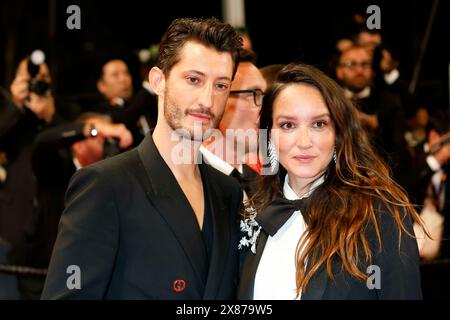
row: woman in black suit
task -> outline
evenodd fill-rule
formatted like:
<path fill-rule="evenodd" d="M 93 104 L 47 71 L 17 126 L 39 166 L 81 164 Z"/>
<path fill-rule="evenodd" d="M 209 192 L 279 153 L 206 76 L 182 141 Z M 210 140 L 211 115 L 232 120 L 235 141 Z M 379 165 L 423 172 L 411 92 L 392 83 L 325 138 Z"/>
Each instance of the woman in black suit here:
<path fill-rule="evenodd" d="M 418 215 L 402 190 L 391 178 L 388 167 L 373 150 L 359 122 L 356 109 L 344 96 L 341 89 L 336 83 L 314 67 L 300 64 L 289 64 L 281 70 L 275 82 L 266 95 L 261 112 L 260 128 L 268 130 L 267 141 L 271 169 L 274 174 L 264 176 L 259 190 L 251 200 L 240 228 L 245 232 L 239 246 L 244 253 L 238 297 L 242 299 L 421 299 L 418 247 L 412 226 L 413 221 L 420 222 Z"/>

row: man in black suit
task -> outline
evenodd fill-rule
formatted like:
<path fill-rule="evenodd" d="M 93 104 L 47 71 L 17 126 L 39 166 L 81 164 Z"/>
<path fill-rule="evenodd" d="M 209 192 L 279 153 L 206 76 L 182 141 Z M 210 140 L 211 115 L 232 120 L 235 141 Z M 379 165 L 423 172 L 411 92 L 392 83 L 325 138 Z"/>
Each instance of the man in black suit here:
<path fill-rule="evenodd" d="M 130 101 L 125 108 L 123 108 L 118 112 L 112 114 L 113 121 L 116 123 L 123 123 L 133 134 L 133 146 L 137 146 L 151 129 L 155 127 L 157 118 L 158 99 L 154 92 L 150 89 L 148 82 L 143 82 L 142 87 Z"/>
<path fill-rule="evenodd" d="M 410 183 L 407 190 L 420 204 L 425 204 L 420 214 L 432 238 L 426 239 L 421 231 L 416 227 L 420 255 L 423 259 L 421 265 L 421 276 L 424 299 L 441 299 L 448 300 L 450 296 L 450 289 L 448 285 L 450 277 L 449 271 L 450 261 L 450 193 L 448 176 L 450 172 L 450 144 L 448 140 L 450 136 L 450 115 L 447 110 L 440 110 L 431 116 L 427 127 L 428 139 L 414 149 L 414 155 L 410 172 Z"/>
<path fill-rule="evenodd" d="M 66 208 L 62 216 L 42 298 L 47 299 L 77 298 L 90 299 L 230 299 L 235 297 L 237 281 L 238 255 L 237 247 L 238 237 L 237 223 L 242 193 L 236 182 L 211 167 L 178 157 L 177 148 L 183 149 L 187 154 L 195 159 L 204 134 L 217 126 L 223 112 L 235 70 L 240 41 L 232 26 L 213 19 L 178 19 L 173 22 L 163 37 L 160 46 L 158 66 L 150 69 L 149 84 L 158 97 L 158 120 L 154 131 L 135 149 L 78 171 L 71 180 L 66 196 Z"/>
<path fill-rule="evenodd" d="M 12 265 L 30 268 L 27 272 L 20 272 L 17 276 L 21 296 L 25 299 L 39 299 L 44 285 L 46 270 L 49 264 L 53 247 L 56 237 L 59 220 L 64 209 L 64 194 L 72 175 L 79 169 L 118 153 L 132 144 L 132 135 L 123 124 L 112 124 L 108 116 L 99 114 L 85 113 L 80 115 L 74 123 L 67 123 L 49 128 L 38 134 L 33 144 L 32 159 L 33 170 L 37 183 L 36 203 L 33 212 L 31 223 L 28 223 L 23 237 L 13 245 L 8 255 Z M 116 141 L 114 147 L 110 147 L 111 141 Z"/>
<path fill-rule="evenodd" d="M 414 151 L 415 156 L 410 169 L 411 183 L 408 187 L 407 191 L 411 193 L 417 199 L 419 204 L 425 204 L 425 207 L 432 207 L 433 211 L 437 212 L 443 220 L 443 225 L 442 234 L 431 234 L 434 240 L 441 240 L 440 247 L 435 247 L 435 250 L 428 249 L 420 252 L 422 257 L 428 260 L 436 258 L 446 259 L 450 259 L 450 245 L 449 241 L 450 237 L 450 192 L 448 186 L 448 178 L 450 162 L 450 144 L 448 140 L 450 136 L 450 116 L 446 109 L 435 113 L 431 118 L 427 127 L 428 137 L 427 141 L 417 146 Z M 426 222 L 433 224 L 429 219 Z M 434 226 L 428 226 L 430 230 Z"/>
<path fill-rule="evenodd" d="M 114 123 L 123 123 L 133 133 L 133 146 L 137 146 L 142 140 L 149 129 L 154 127 L 157 115 L 157 98 L 146 81 L 134 97 L 133 95 L 132 78 L 127 65 L 122 59 L 108 59 L 102 65 L 97 83 L 97 88 L 104 98 L 93 110 L 93 111 L 110 115 Z"/>
<path fill-rule="evenodd" d="M 408 86 L 408 82 L 399 70 L 400 63 L 399 58 L 399 52 L 391 41 L 387 41 L 378 30 L 370 30 L 362 27 L 355 36 L 355 43 L 359 46 L 363 47 L 369 51 L 373 57 L 372 62 L 372 68 L 375 73 L 374 76 L 374 82 L 377 88 L 381 88 L 401 98 L 401 104 L 404 113 L 407 118 L 410 118 L 414 115 L 418 108 L 417 102 L 415 97 L 409 93 Z"/>
<path fill-rule="evenodd" d="M 356 46 L 352 46 L 341 53 L 336 71 L 336 77 L 340 82 L 344 90 L 346 97 L 352 100 L 358 109 L 361 122 L 377 150 L 392 169 L 397 180 L 401 180 L 401 178 L 404 174 L 404 170 L 401 166 L 407 157 L 407 148 L 404 134 L 406 127 L 406 122 L 403 110 L 402 101 L 400 96 L 381 87 L 376 85 L 373 80 L 375 75 L 372 65 L 373 59 L 371 52 L 364 47 Z"/>
<path fill-rule="evenodd" d="M 256 191 L 258 187 L 260 169 L 258 159 L 258 139 L 259 115 L 266 86 L 266 82 L 256 65 L 256 54 L 247 50 L 241 50 L 240 53 L 238 66 L 224 114 L 219 125 L 219 130 L 216 135 L 204 143 L 200 150 L 206 162 L 223 173 L 235 177 L 239 182 L 244 192 L 244 201 L 248 200 Z"/>
<path fill-rule="evenodd" d="M 41 92 L 34 86 L 30 86 L 31 76 L 28 69 L 29 59 L 22 59 L 17 69 L 16 76 L 10 87 L 11 97 L 4 105 L 0 105 L 0 153 L 4 159 L 0 161 L 4 169 L 3 178 L 0 184 L 0 237 L 12 245 L 23 236 L 24 226 L 31 220 L 35 197 L 35 181 L 32 170 L 31 161 L 31 152 L 34 139 L 39 132 L 60 122 L 61 120 L 56 111 L 55 101 L 50 89 Z M 35 84 L 37 80 L 50 85 L 50 73 L 46 64 L 42 63 L 39 67 L 39 71 L 33 79 Z"/>

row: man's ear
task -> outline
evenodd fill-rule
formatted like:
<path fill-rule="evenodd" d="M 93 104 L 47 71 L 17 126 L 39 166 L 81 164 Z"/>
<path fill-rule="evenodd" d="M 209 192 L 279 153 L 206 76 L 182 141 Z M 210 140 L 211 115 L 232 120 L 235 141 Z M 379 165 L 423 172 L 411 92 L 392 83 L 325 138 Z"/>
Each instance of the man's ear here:
<path fill-rule="evenodd" d="M 150 88 L 151 88 L 154 93 L 161 97 L 164 93 L 165 85 L 165 77 L 163 72 L 160 68 L 156 67 L 153 67 L 149 72 L 149 76 L 148 76 Z"/>

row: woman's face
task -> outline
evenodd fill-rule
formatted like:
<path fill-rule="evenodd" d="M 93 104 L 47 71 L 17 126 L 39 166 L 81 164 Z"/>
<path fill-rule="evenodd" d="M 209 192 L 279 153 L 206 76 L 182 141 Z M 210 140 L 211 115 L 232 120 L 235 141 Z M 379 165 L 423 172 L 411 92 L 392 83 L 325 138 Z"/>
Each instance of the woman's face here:
<path fill-rule="evenodd" d="M 314 87 L 302 84 L 292 84 L 283 89 L 276 98 L 273 107 L 273 128 L 271 132 L 273 142 L 278 149 L 278 158 L 280 163 L 287 171 L 291 180 L 295 180 L 297 184 L 306 185 L 321 175 L 325 170 L 332 159 L 335 143 L 335 131 L 328 108 L 320 92 Z"/>

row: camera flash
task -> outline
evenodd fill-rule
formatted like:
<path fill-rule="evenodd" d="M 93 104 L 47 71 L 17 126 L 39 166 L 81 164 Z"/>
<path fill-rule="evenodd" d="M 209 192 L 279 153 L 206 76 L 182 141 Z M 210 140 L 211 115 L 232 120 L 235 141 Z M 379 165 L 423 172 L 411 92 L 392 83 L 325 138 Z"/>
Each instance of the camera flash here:
<path fill-rule="evenodd" d="M 45 60 L 45 55 L 43 51 L 41 50 L 34 50 L 31 55 L 30 58 L 31 62 L 36 65 L 38 65 L 42 64 Z"/>

